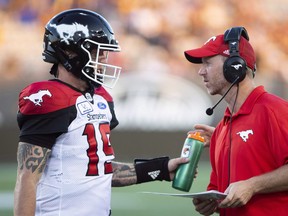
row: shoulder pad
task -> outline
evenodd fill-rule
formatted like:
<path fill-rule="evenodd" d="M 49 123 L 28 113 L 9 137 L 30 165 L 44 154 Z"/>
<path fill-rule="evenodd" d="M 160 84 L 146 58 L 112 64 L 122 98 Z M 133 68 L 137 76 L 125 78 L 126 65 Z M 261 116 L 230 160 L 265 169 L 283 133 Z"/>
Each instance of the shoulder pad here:
<path fill-rule="evenodd" d="M 96 88 L 94 92 L 96 95 L 100 95 L 101 96 L 108 102 L 113 102 L 113 98 L 112 97 L 107 91 L 104 87 L 100 86 L 101 87 Z"/>
<path fill-rule="evenodd" d="M 29 115 L 30 114 L 43 114 L 59 110 L 74 105 L 76 100 L 82 93 L 76 91 L 62 83 L 55 81 L 43 81 L 41 82 L 36 82 L 31 84 L 22 90 L 19 95 L 19 111 L 23 114 Z"/>

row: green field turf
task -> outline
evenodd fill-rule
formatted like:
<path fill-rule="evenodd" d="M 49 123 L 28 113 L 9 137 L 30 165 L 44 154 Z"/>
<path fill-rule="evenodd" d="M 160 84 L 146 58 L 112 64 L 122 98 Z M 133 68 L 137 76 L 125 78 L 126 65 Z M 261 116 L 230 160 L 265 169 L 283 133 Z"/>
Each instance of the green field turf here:
<path fill-rule="evenodd" d="M 119 188 L 113 188 L 112 193 L 112 216 L 160 216 L 158 215 L 172 216 L 178 215 L 185 216 L 195 216 L 199 215 L 194 209 L 191 198 L 168 197 L 157 195 L 145 194 L 140 192 L 151 191 L 169 193 L 183 193 L 180 191 L 176 190 L 171 187 L 171 182 L 153 182 L 149 183 Z M 15 183 L 16 171 L 16 164 L 0 164 L 0 172 L 1 176 L 0 181 L 0 216 L 13 216 L 12 208 L 13 204 L 13 191 Z M 205 190 L 209 177 L 210 168 L 208 162 L 200 160 L 198 167 L 198 175 L 191 188 L 190 192 L 199 192 Z"/>

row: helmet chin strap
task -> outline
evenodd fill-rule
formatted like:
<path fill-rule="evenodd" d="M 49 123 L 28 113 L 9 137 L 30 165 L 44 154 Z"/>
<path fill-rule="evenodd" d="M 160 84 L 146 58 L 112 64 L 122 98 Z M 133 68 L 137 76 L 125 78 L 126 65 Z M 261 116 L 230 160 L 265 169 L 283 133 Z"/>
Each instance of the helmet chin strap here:
<path fill-rule="evenodd" d="M 101 85 L 101 84 L 94 82 L 86 78 L 86 82 L 87 80 L 90 84 L 91 85 L 95 87 L 95 88 L 99 88 Z"/>
<path fill-rule="evenodd" d="M 62 49 L 57 46 L 53 45 L 51 45 L 56 52 L 59 61 L 67 71 L 72 73 L 75 76 L 80 79 L 85 81 L 90 85 L 95 86 L 93 87 L 97 88 L 101 86 L 101 84 L 94 82 L 88 78 L 82 73 L 82 69 L 85 69 L 85 63 L 82 62 L 86 62 L 85 55 L 87 55 L 87 53 L 82 52 L 83 56 L 79 53 L 75 56 L 71 58 L 68 57 L 70 56 L 66 54 Z M 50 73 L 53 74 L 56 78 L 57 74 L 57 70 L 58 64 L 54 64 L 51 69 Z M 88 73 L 94 73 L 94 69 L 90 68 L 87 69 L 92 70 Z M 90 75 L 92 76 L 94 74 Z"/>
<path fill-rule="evenodd" d="M 50 74 L 57 78 L 58 74 L 58 63 L 54 63 L 50 70 Z"/>
<path fill-rule="evenodd" d="M 85 76 L 82 72 L 83 67 L 84 67 L 81 63 L 82 61 L 80 60 L 82 59 L 77 56 L 74 57 L 66 60 L 66 61 L 69 65 L 67 66 L 63 65 L 67 71 L 68 71 L 78 78 L 82 80 L 87 82 L 90 85 L 95 86 L 93 87 L 97 88 L 101 86 L 99 83 L 94 82 Z M 91 73 L 93 73 L 92 70 Z M 68 56 L 67 57 L 68 59 Z"/>
<path fill-rule="evenodd" d="M 63 65 L 66 70 L 74 74 L 76 77 L 81 78 L 81 71 L 83 67 L 83 65 L 81 68 L 81 57 L 76 56 L 72 58 L 68 58 L 70 57 L 58 46 L 53 44 L 51 44 L 52 48 L 56 51 L 57 57 L 57 58 L 62 65 Z M 53 72 L 55 71 L 50 71 Z"/>

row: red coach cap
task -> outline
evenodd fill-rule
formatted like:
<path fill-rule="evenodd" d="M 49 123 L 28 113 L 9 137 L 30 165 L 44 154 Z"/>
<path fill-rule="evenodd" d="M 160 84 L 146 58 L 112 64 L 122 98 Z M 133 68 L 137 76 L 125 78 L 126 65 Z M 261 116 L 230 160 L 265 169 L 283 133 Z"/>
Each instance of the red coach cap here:
<path fill-rule="evenodd" d="M 189 61 L 197 64 L 202 63 L 202 58 L 205 57 L 209 57 L 217 55 L 222 55 L 228 57 L 229 57 L 229 44 L 224 42 L 224 35 L 222 34 L 220 35 L 211 37 L 201 48 L 194 49 L 185 51 L 185 56 L 187 59 Z M 256 57 L 253 49 L 250 43 L 245 38 L 241 36 L 240 40 L 239 49 L 239 54 L 246 62 L 247 66 L 253 70 L 255 70 L 256 66 Z"/>

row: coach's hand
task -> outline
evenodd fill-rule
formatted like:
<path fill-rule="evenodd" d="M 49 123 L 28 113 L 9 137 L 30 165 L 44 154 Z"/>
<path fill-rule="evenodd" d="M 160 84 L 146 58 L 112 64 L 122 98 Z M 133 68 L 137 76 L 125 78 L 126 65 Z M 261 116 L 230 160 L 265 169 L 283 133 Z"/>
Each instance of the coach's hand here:
<path fill-rule="evenodd" d="M 210 145 L 210 140 L 213 133 L 215 129 L 214 127 L 202 124 L 197 124 L 193 126 L 196 131 L 200 131 L 201 136 L 205 137 L 204 138 L 204 147 L 209 147 Z"/>
<path fill-rule="evenodd" d="M 210 215 L 216 212 L 217 208 L 218 208 L 218 204 L 217 200 L 209 199 L 203 200 L 195 198 L 194 197 L 193 202 L 196 211 L 203 215 Z"/>

